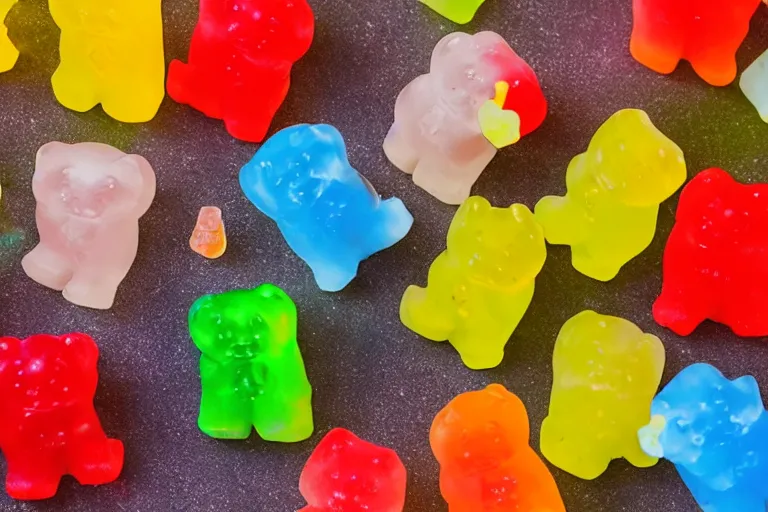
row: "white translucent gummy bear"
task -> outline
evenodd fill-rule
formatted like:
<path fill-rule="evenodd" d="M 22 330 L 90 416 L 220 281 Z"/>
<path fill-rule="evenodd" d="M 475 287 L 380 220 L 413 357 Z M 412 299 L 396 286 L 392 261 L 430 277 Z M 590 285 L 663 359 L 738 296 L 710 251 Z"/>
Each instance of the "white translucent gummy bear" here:
<path fill-rule="evenodd" d="M 420 75 L 404 88 L 397 99 L 395 107 L 395 121 L 384 142 L 384 150 L 389 160 L 402 171 L 413 175 L 413 182 L 444 203 L 459 204 L 469 196 L 471 187 L 498 151 L 485 137 L 478 122 L 478 111 L 493 96 L 500 73 L 497 62 L 484 56 L 500 45 L 508 46 L 501 36 L 492 32 L 483 32 L 473 35 L 458 32 L 445 36 L 433 50 L 429 74 Z"/>
<path fill-rule="evenodd" d="M 64 298 L 75 304 L 96 309 L 109 309 L 113 304 L 117 288 L 128 272 L 137 254 L 139 235 L 138 219 L 148 210 L 154 198 L 156 181 L 153 169 L 142 156 L 128 155 L 110 146 L 96 143 L 67 144 L 51 141 L 38 151 L 32 186 L 37 205 L 36 220 L 41 242 L 22 261 L 23 269 L 30 278 L 47 287 L 63 291 Z"/>

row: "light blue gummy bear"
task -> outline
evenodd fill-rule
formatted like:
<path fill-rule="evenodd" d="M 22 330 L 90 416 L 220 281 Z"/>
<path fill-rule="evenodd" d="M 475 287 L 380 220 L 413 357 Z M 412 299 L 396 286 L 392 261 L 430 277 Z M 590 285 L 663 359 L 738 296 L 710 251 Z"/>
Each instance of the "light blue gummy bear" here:
<path fill-rule="evenodd" d="M 763 121 L 768 122 L 768 51 L 766 51 L 743 72 L 740 79 L 740 87 L 745 95 L 749 100 L 757 109 Z"/>
<path fill-rule="evenodd" d="M 706 512 L 765 512 L 768 498 L 768 421 L 756 380 L 750 375 L 730 381 L 711 365 L 698 363 L 684 369 L 654 398 L 651 408 L 652 419 L 650 424 L 640 429 L 639 438 L 643 450 L 650 455 L 665 458 L 674 463 L 678 472 L 700 506 Z"/>
<path fill-rule="evenodd" d="M 261 211 L 275 221 L 291 249 L 310 266 L 319 287 L 325 291 L 339 291 L 356 276 L 359 263 L 373 254 L 397 243 L 409 232 L 414 220 L 400 199 L 394 198 L 382 201 L 369 182 L 352 167 L 348 160 L 344 140 L 336 128 L 328 125 L 304 125 L 290 127 L 280 131 L 263 144 L 254 157 L 240 172 L 240 184 L 247 198 Z"/>

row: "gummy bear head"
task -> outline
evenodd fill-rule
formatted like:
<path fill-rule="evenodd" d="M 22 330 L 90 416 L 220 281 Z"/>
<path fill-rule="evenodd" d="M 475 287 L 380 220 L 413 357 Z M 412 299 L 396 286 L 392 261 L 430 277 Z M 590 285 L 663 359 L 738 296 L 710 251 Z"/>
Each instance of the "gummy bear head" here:
<path fill-rule="evenodd" d="M 675 464 L 685 467 L 689 472 L 705 481 L 708 486 L 721 490 L 731 487 L 738 475 L 734 468 L 746 469 L 755 463 L 759 454 L 755 452 L 756 444 L 765 442 L 755 438 L 765 435 L 764 428 L 758 432 L 757 424 L 765 421 L 764 409 L 757 383 L 753 377 L 747 375 L 730 382 L 715 368 L 708 364 L 696 363 L 682 370 L 653 400 L 651 410 L 652 422 L 639 431 L 641 447 L 650 455 L 666 458 Z"/>
<path fill-rule="evenodd" d="M 613 114 L 596 132 L 581 163 L 588 169 L 591 179 L 574 186 L 585 188 L 581 192 L 586 194 L 596 187 L 608 193 L 618 201 L 630 206 L 645 207 L 658 205 L 669 197 L 685 182 L 687 175 L 685 160 L 681 149 L 654 126 L 644 110 L 626 109 Z M 577 192 L 572 189 L 574 184 L 568 183 L 569 192 Z"/>
<path fill-rule="evenodd" d="M 38 150 L 35 173 L 33 179 L 33 192 L 38 204 L 43 205 L 53 215 L 69 216 L 94 221 L 111 221 L 115 219 L 137 219 L 144 214 L 151 204 L 155 194 L 155 175 L 149 163 L 141 156 L 129 155 L 104 144 L 88 143 L 70 145 L 52 141 Z"/>
<path fill-rule="evenodd" d="M 319 443 L 307 462 L 301 474 L 299 486 L 301 494 L 311 506 L 315 506 L 322 510 L 342 510 L 346 512 L 402 512 L 405 500 L 406 480 L 406 469 L 398 456 L 393 450 L 375 445 L 359 438 L 352 433 L 342 428 L 336 428 L 328 433 Z"/>
<path fill-rule="evenodd" d="M 95 393 L 98 379 L 97 372 L 98 349 L 93 339 L 84 334 L 73 333 L 68 335 L 56 336 L 41 334 L 22 340 L 10 337 L 0 338 L 0 388 L 5 394 L 0 402 L 0 411 L 15 415 L 21 411 L 34 412 L 46 412 L 84 402 L 91 402 Z"/>
<path fill-rule="evenodd" d="M 472 279 L 488 285 L 509 288 L 515 288 L 528 285 L 539 273 L 546 258 L 546 250 L 543 231 L 528 208 L 520 204 L 514 204 L 507 208 L 493 208 L 485 198 L 474 196 L 467 199 L 458 210 L 449 228 L 447 245 L 449 255 Z"/>
<path fill-rule="evenodd" d="M 505 62 L 518 57 L 502 37 L 493 32 L 483 32 L 473 35 L 457 32 L 445 36 L 436 46 L 432 54 L 430 72 L 440 89 L 441 98 L 460 115 L 475 118 L 480 107 L 488 100 L 495 96 L 495 84 L 502 79 L 501 69 Z"/>
<path fill-rule="evenodd" d="M 463 393 L 455 398 L 437 414 L 432 424 L 430 435 L 430 445 L 440 465 L 471 473 L 495 470 L 501 463 L 511 458 L 518 450 L 529 449 L 529 426 L 527 413 L 520 399 L 498 384 L 491 384 L 483 390 Z"/>
<path fill-rule="evenodd" d="M 190 309 L 188 320 L 191 337 L 202 353 L 220 363 L 224 364 L 240 361 L 246 362 L 259 358 L 269 358 L 282 354 L 288 344 L 296 341 L 296 310 L 295 305 L 288 295 L 279 288 L 270 284 L 264 284 L 252 290 L 236 290 L 218 294 L 206 295 L 198 299 Z"/>
<path fill-rule="evenodd" d="M 253 57 L 260 60 L 283 60 L 293 63 L 303 56 L 309 49 L 314 35 L 314 15 L 306 0 L 201 0 L 200 9 L 200 20 L 205 34 L 218 38 L 222 33 L 245 57 Z"/>
<path fill-rule="evenodd" d="M 378 196 L 367 181 L 349 165 L 344 141 L 338 130 L 328 125 L 310 125 L 304 124 L 283 129 L 263 144 L 254 157 L 240 172 L 240 184 L 246 196 L 259 209 L 274 220 L 282 218 L 295 218 L 304 214 L 310 214 L 312 207 L 331 186 L 335 182 L 342 182 L 353 187 L 367 188 L 370 196 Z"/>

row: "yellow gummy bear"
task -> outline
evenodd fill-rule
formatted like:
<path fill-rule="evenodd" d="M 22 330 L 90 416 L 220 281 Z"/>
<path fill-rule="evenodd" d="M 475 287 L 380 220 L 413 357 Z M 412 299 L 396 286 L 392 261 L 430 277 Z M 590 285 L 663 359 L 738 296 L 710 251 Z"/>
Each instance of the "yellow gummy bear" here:
<path fill-rule="evenodd" d="M 549 196 L 540 200 L 535 208 L 535 216 L 543 227 L 548 243 L 570 245 L 572 249 L 572 264 L 579 272 L 598 280 L 607 281 L 615 277 L 621 267 L 648 247 L 654 236 L 659 205 L 676 191 L 686 180 L 687 172 L 682 150 L 653 125 L 645 112 L 633 109 L 619 111 L 607 120 L 594 135 L 586 152 L 575 157 L 568 167 L 566 176 L 567 194 L 563 197 Z"/>
<path fill-rule="evenodd" d="M 644 333 L 630 321 L 589 311 L 583 311 L 567 321 L 561 329 L 556 342 L 553 357 L 553 383 L 549 412 L 541 427 L 540 447 L 543 455 L 554 465 L 580 478 L 591 480 L 603 473 L 612 459 L 623 457 L 636 467 L 650 467 L 659 460 L 644 453 L 638 441 L 638 430 L 649 423 L 651 403 L 660 382 L 665 362 L 664 346 L 657 336 Z"/>
<path fill-rule="evenodd" d="M 18 58 L 19 53 L 8 37 L 7 28 L 4 23 L 6 17 L 17 0 L 0 0 L 0 73 L 8 71 L 13 68 Z"/>
<path fill-rule="evenodd" d="M 441 15 L 458 24 L 464 24 L 469 23 L 485 0 L 419 0 Z"/>
<path fill-rule="evenodd" d="M 485 198 L 474 196 L 467 199 L 458 210 L 449 228 L 447 239 L 447 249 L 437 257 L 430 267 L 427 288 L 409 286 L 402 299 L 400 310 L 401 320 L 406 327 L 435 342 L 449 340 L 459 353 L 465 365 L 473 370 L 495 367 L 501 362 L 505 345 L 527 309 L 534 292 L 534 281 L 546 259 L 546 248 L 542 230 L 527 207 L 516 203 L 507 208 L 493 208 Z"/>
<path fill-rule="evenodd" d="M 61 30 L 60 54 L 61 62 L 51 80 L 57 100 L 67 108 L 80 112 L 86 112 L 101 103 L 105 112 L 116 120 L 133 123 L 149 121 L 155 116 L 165 94 L 164 76 L 165 72 L 161 0 L 48 0 L 52 17 Z"/>

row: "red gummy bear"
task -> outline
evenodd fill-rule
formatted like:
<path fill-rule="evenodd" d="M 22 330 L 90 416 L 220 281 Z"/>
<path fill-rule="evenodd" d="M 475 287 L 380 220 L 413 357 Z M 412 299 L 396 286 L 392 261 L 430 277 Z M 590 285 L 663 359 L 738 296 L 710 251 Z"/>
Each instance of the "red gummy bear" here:
<path fill-rule="evenodd" d="M 106 437 L 92 403 L 98 380 L 97 367 L 98 349 L 94 341 L 87 335 L 74 333 L 62 336 L 36 335 L 24 340 L 8 337 L 0 338 L 0 447 L 7 461 L 6 489 L 11 498 L 26 500 L 46 499 L 55 496 L 61 477 L 71 473 L 82 485 L 96 485 L 114 481 L 122 470 L 124 455 L 123 443 Z"/>
<path fill-rule="evenodd" d="M 728 325 L 739 336 L 768 336 L 768 184 L 743 185 L 737 182 L 724 170 L 713 168 L 699 173 L 682 191 L 676 215 L 676 222 L 666 245 L 663 263 L 663 285 L 661 294 L 652 308 L 655 321 L 681 335 L 689 335 L 705 318 Z"/>
<path fill-rule="evenodd" d="M 666 74 L 673 72 L 681 59 L 688 60 L 701 78 L 712 85 L 723 86 L 732 82 L 737 75 L 736 52 L 748 33 L 750 20 L 762 0 L 633 0 L 634 24 L 630 45 L 630 51 L 636 60 L 655 71 Z"/>
<path fill-rule="evenodd" d="M 291 67 L 309 50 L 314 34 L 314 15 L 306 0 L 200 0 L 199 20 L 191 41 L 188 65 L 174 59 L 170 65 L 167 86 L 169 95 L 177 102 L 190 105 L 210 117 L 224 120 L 228 132 L 235 138 L 250 142 L 261 142 L 265 137 L 275 114 L 283 102 L 289 90 Z"/>
<path fill-rule="evenodd" d="M 319 443 L 307 462 L 300 476 L 299 488 L 308 505 L 298 512 L 401 512 L 404 506 L 406 489 L 406 469 L 396 453 L 392 450 L 362 440 L 349 431 L 342 428 L 336 428 L 328 433 Z"/>

